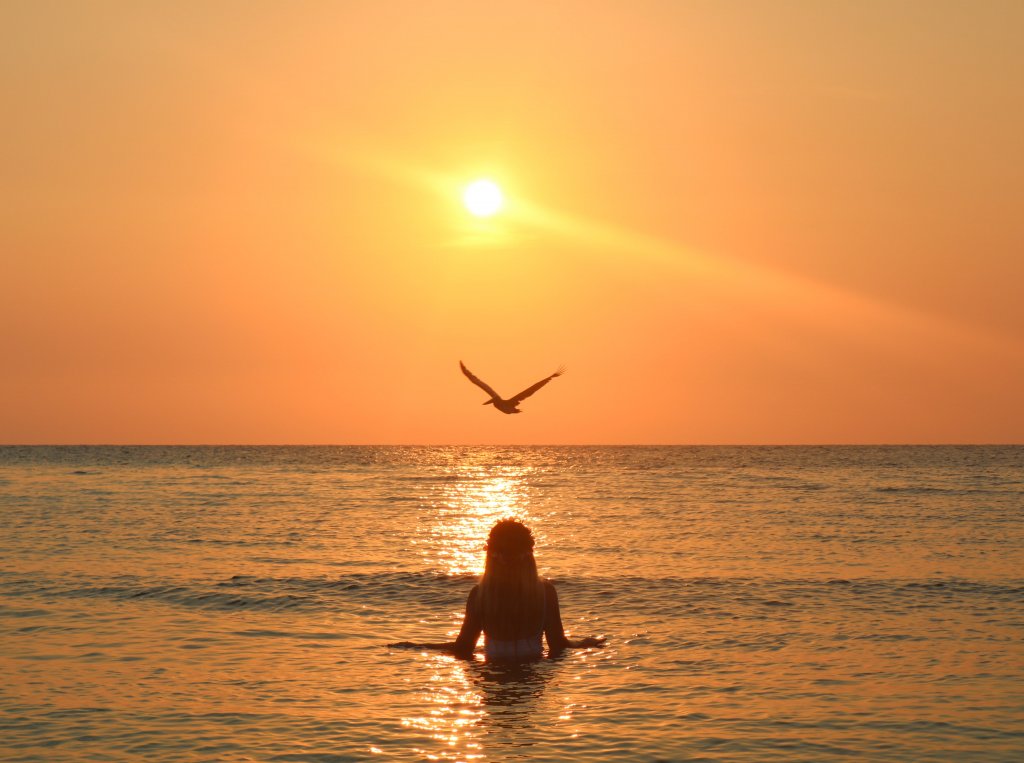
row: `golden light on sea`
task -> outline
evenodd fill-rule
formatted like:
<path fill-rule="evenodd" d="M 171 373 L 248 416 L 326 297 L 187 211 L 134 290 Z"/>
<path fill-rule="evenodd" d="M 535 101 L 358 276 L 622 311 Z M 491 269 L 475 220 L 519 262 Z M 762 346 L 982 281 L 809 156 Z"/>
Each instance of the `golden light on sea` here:
<path fill-rule="evenodd" d="M 424 713 L 403 718 L 400 723 L 405 727 L 419 730 L 441 745 L 431 751 L 420 749 L 415 751 L 430 760 L 470 761 L 483 758 L 479 724 L 483 715 L 482 698 L 473 688 L 465 672 L 465 667 L 460 661 L 448 656 L 434 655 L 435 669 L 429 684 L 420 696 Z"/>
<path fill-rule="evenodd" d="M 429 533 L 430 541 L 424 552 L 448 574 L 482 574 L 485 560 L 484 548 L 489 529 L 501 519 L 515 517 L 529 523 L 530 490 L 528 482 L 529 468 L 519 467 L 490 467 L 464 466 L 455 471 L 456 478 L 444 485 L 436 504 L 436 510 Z"/>

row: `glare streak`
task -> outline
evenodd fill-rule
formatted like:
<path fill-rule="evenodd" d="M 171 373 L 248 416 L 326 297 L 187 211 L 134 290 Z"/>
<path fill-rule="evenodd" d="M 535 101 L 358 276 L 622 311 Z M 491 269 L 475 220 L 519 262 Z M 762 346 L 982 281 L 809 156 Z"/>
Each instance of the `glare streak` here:
<path fill-rule="evenodd" d="M 764 305 L 811 327 L 826 326 L 831 332 L 857 339 L 868 334 L 876 337 L 881 333 L 905 335 L 891 346 L 910 347 L 916 341 L 947 344 L 955 341 L 959 352 L 1000 357 L 1024 365 L 1024 343 L 1019 338 L 944 316 L 892 303 L 794 273 L 718 253 L 711 255 L 664 239 L 558 211 L 520 198 L 506 199 L 506 217 L 522 229 L 542 231 L 591 248 L 590 255 L 642 257 L 707 285 L 717 285 L 745 300 Z M 370 161 L 364 153 L 357 161 L 371 170 L 447 198 L 456 197 L 459 180 L 439 172 L 383 158 L 379 153 Z"/>

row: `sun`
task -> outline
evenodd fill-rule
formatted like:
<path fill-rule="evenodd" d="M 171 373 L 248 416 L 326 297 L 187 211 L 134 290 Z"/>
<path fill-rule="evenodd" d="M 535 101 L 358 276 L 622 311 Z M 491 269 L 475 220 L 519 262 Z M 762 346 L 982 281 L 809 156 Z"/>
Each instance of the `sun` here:
<path fill-rule="evenodd" d="M 503 206 L 504 198 L 500 187 L 494 182 L 488 179 L 478 179 L 469 184 L 464 190 L 462 198 L 466 209 L 472 214 L 479 217 L 489 217 L 497 213 Z"/>

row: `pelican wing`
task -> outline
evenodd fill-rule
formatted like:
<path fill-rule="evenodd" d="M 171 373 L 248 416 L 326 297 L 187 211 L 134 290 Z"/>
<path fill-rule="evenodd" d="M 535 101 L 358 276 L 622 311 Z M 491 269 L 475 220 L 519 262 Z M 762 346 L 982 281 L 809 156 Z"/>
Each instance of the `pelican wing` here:
<path fill-rule="evenodd" d="M 460 360 L 460 367 L 464 375 L 474 384 L 482 389 L 494 399 L 500 399 L 499 395 L 488 385 L 470 372 L 468 368 Z"/>
<path fill-rule="evenodd" d="M 564 374 L 566 368 L 560 367 L 556 372 L 531 386 L 511 398 L 511 402 L 519 403 L 532 395 L 553 379 Z"/>

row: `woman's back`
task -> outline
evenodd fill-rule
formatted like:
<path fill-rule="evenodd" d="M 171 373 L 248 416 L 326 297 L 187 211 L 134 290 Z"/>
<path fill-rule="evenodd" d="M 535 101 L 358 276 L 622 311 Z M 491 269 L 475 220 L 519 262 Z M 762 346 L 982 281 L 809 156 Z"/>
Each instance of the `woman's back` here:
<path fill-rule="evenodd" d="M 547 599 L 546 589 L 550 584 L 539 579 L 535 585 L 539 595 L 539 613 L 535 608 L 516 606 L 510 602 L 497 602 L 497 606 L 488 608 L 484 599 L 487 595 L 494 596 L 498 593 L 494 591 L 485 592 L 483 586 L 477 585 L 470 594 L 471 602 L 475 597 L 480 613 L 480 618 L 485 640 L 485 654 L 488 660 L 515 661 L 538 658 L 543 655 L 543 635 L 546 629 Z M 501 612 L 505 617 L 487 619 L 488 609 Z M 506 616 L 511 612 L 519 616 L 515 619 Z"/>

